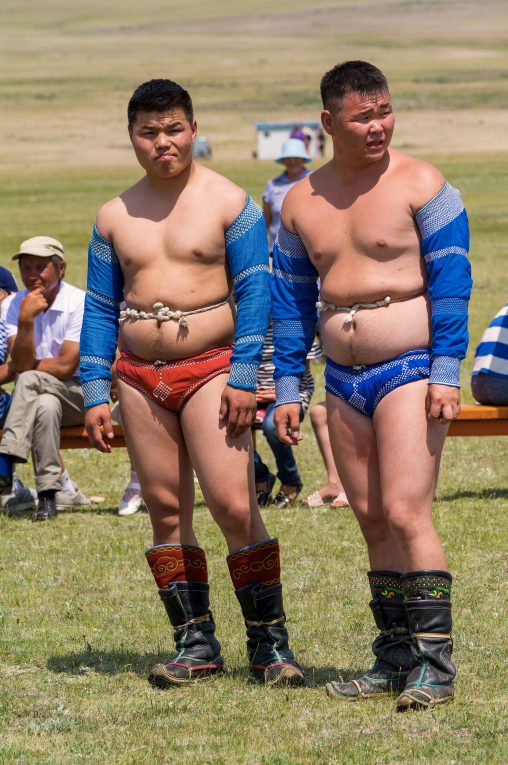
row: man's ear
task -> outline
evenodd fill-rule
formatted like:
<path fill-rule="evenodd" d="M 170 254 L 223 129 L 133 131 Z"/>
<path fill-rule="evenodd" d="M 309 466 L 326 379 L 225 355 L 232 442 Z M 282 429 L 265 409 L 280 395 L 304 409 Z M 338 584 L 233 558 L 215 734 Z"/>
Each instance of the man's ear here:
<path fill-rule="evenodd" d="M 331 135 L 333 131 L 332 128 L 332 115 L 330 111 L 324 108 L 321 113 L 321 123 L 323 128 L 327 134 Z"/>

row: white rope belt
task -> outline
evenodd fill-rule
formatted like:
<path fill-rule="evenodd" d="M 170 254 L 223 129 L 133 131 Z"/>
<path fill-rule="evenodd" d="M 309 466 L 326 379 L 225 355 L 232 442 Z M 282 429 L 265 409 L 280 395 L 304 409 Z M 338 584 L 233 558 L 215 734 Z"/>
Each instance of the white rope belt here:
<path fill-rule="evenodd" d="M 160 322 L 175 321 L 182 327 L 188 328 L 187 316 L 201 313 L 209 311 L 227 304 L 231 298 L 230 294 L 226 299 L 219 303 L 188 311 L 173 311 L 162 303 L 158 302 L 153 304 L 153 309 L 151 313 L 128 307 L 120 312 L 120 321 L 131 320 L 139 320 L 154 319 Z"/>
<path fill-rule="evenodd" d="M 360 310 L 367 309 L 373 309 L 382 307 L 386 307 L 390 304 L 396 302 L 402 302 L 413 299 L 422 295 L 424 292 L 409 297 L 397 298 L 393 299 L 389 296 L 374 302 L 368 303 L 357 303 L 352 306 L 338 306 L 323 300 L 321 300 L 316 303 L 316 307 L 321 311 L 347 312 L 347 315 L 344 320 L 344 327 L 348 327 L 353 323 L 355 314 Z"/>

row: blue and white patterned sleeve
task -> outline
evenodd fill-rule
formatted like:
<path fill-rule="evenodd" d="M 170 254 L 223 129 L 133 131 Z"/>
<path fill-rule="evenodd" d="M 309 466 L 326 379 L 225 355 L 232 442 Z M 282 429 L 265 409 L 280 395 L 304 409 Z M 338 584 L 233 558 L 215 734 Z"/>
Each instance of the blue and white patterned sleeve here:
<path fill-rule="evenodd" d="M 436 383 L 460 388 L 460 362 L 465 356 L 468 344 L 468 303 L 472 287 L 471 269 L 468 257 L 469 245 L 469 231 L 467 214 L 459 192 L 446 182 L 437 195 L 422 207 L 415 216 L 421 239 L 421 253 L 424 259 L 428 277 L 428 287 L 432 316 L 431 366 L 429 384 Z"/>
<path fill-rule="evenodd" d="M 233 282 L 237 306 L 237 315 L 233 353 L 231 359 L 231 370 L 228 382 L 231 387 L 255 391 L 258 366 L 261 360 L 264 338 L 267 331 L 270 313 L 270 275 L 268 249 L 265 224 L 262 209 L 248 196 L 245 207 L 225 232 L 226 256 Z"/>
<path fill-rule="evenodd" d="M 305 368 L 306 358 L 315 338 L 317 315 L 316 303 L 318 299 L 318 273 L 309 258 L 304 245 L 299 236 L 290 232 L 281 224 L 273 250 L 272 311 L 274 350 L 273 358 L 275 367 L 274 375 L 276 394 L 276 406 L 283 404 L 300 402 L 299 385 Z"/>
<path fill-rule="evenodd" d="M 80 372 L 84 398 L 85 409 L 104 403 L 108 403 L 111 383 L 111 368 L 116 355 L 118 331 L 119 308 L 123 298 L 123 288 L 124 282 L 121 268 L 112 244 L 102 237 L 94 225 L 88 253 L 88 272 L 84 314 L 80 342 Z"/>

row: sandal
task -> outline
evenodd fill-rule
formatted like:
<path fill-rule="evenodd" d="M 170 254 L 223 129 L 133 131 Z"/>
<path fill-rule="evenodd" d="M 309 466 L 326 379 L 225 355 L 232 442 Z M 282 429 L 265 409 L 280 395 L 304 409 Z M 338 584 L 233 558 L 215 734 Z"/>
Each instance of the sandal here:
<path fill-rule="evenodd" d="M 305 500 L 301 503 L 312 509 L 324 507 L 325 505 L 329 505 L 334 508 L 345 508 L 350 506 L 344 491 L 341 492 L 335 497 L 330 496 L 323 498 L 320 494 L 317 490 Z"/>
<path fill-rule="evenodd" d="M 275 475 L 269 473 L 266 483 L 268 488 L 264 490 L 257 490 L 257 502 L 259 507 L 265 507 L 271 503 L 272 499 L 271 495 L 276 479 Z"/>
<path fill-rule="evenodd" d="M 349 508 L 350 504 L 344 491 L 335 497 L 331 503 L 331 508 Z"/>
<path fill-rule="evenodd" d="M 301 482 L 293 487 L 297 490 L 295 496 L 290 498 L 282 489 L 282 485 L 274 500 L 274 505 L 279 509 L 284 509 L 294 504 L 297 498 L 303 487 L 303 483 Z"/>

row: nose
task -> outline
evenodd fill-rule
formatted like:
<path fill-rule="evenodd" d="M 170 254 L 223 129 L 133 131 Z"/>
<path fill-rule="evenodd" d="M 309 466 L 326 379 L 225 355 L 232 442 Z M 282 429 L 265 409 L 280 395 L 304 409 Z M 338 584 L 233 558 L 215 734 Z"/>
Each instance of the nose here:
<path fill-rule="evenodd" d="M 155 144 L 156 149 L 161 149 L 166 148 L 169 146 L 170 142 L 170 138 L 164 133 L 162 132 L 157 135 L 156 139 Z"/>

